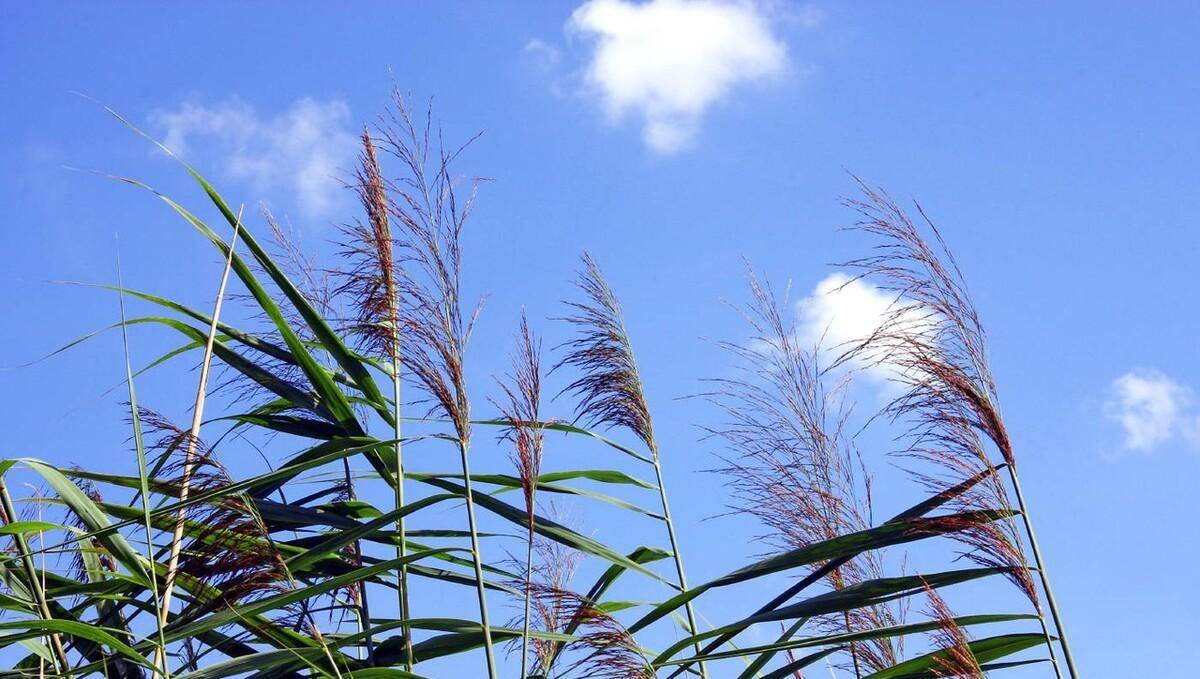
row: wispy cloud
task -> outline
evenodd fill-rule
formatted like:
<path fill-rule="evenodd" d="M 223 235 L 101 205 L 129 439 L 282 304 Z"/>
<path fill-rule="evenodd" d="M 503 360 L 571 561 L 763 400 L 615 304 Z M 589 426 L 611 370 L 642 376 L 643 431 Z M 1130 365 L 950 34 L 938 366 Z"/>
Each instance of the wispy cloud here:
<path fill-rule="evenodd" d="M 206 160 L 214 161 L 225 178 L 248 182 L 255 191 L 266 193 L 285 192 L 283 199 L 294 201 L 300 212 L 310 217 L 326 217 L 335 205 L 342 185 L 338 178 L 351 164 L 355 150 L 355 136 L 350 130 L 350 109 L 344 101 L 336 99 L 323 102 L 309 98 L 298 99 L 286 110 L 274 116 L 262 116 L 249 104 L 235 98 L 211 105 L 187 102 L 174 109 L 152 113 L 152 122 L 164 138 L 164 143 L 175 152 L 185 156 L 204 154 Z"/>
<path fill-rule="evenodd" d="M 1135 451 L 1148 452 L 1167 442 L 1177 439 L 1200 447 L 1200 412 L 1197 412 L 1193 391 L 1157 370 L 1140 370 L 1126 373 L 1115 379 L 1111 385 L 1109 398 L 1104 407 L 1105 415 L 1123 429 L 1125 447 Z"/>
<path fill-rule="evenodd" d="M 574 11 L 567 24 L 568 33 L 589 39 L 592 51 L 584 73 L 586 84 L 615 122 L 632 114 L 641 118 L 645 143 L 654 151 L 666 154 L 686 149 L 694 141 L 706 110 L 742 85 L 774 78 L 784 72 L 788 57 L 785 45 L 775 34 L 769 16 L 761 4 L 745 0 L 653 0 L 641 4 L 623 0 L 589 0 Z"/>

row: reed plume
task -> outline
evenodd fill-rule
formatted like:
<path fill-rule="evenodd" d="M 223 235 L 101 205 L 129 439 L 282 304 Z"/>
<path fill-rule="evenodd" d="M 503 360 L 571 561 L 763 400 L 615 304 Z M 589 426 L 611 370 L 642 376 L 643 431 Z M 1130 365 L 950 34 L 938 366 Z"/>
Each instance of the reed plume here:
<path fill-rule="evenodd" d="M 918 205 L 917 211 L 932 237 L 932 244 L 920 229 L 886 194 L 858 182 L 863 198 L 846 201 L 861 216 L 854 228 L 878 238 L 877 254 L 848 263 L 898 298 L 888 317 L 873 335 L 847 353 L 890 369 L 902 392 L 886 409 L 893 418 L 909 422 L 907 454 L 931 464 L 932 472 L 916 471 L 918 478 L 937 487 L 983 473 L 988 479 L 958 501 L 977 509 L 1008 510 L 1007 491 L 995 471 L 1004 466 L 1014 491 L 1025 531 L 1071 677 L 1077 675 L 1019 482 L 1013 447 L 999 409 L 997 392 L 987 358 L 986 335 L 957 264 L 937 228 Z M 956 535 L 971 548 L 971 559 L 1008 568 L 1011 578 L 1029 597 L 1038 611 L 1053 661 L 1054 649 L 1014 523 L 1008 520 L 996 525 L 966 527 Z M 985 441 L 989 442 L 1003 459 L 1001 464 L 992 464 Z"/>
<path fill-rule="evenodd" d="M 565 302 L 571 310 L 565 321 L 576 329 L 577 336 L 563 345 L 568 351 L 554 369 L 569 365 L 579 371 L 580 376 L 563 389 L 563 393 L 572 393 L 578 400 L 575 411 L 577 420 L 589 427 L 621 428 L 627 430 L 646 445 L 651 455 L 680 591 L 688 589 L 683 563 L 668 503 L 657 443 L 641 377 L 618 299 L 590 254 L 584 252 L 581 257 L 582 266 L 575 283 L 584 298 L 581 302 Z M 694 611 L 690 601 L 685 607 L 689 635 L 699 633 Z M 705 664 L 700 662 L 701 676 L 708 677 Z"/>
<path fill-rule="evenodd" d="M 505 380 L 498 380 L 503 393 L 503 401 L 496 403 L 508 425 L 501 436 L 513 446 L 510 457 L 518 473 L 527 517 L 526 552 L 524 567 L 524 612 L 522 624 L 521 678 L 527 677 L 535 533 L 535 514 L 537 485 L 540 474 L 544 443 L 540 410 L 542 370 L 541 365 L 541 343 L 530 329 L 526 315 L 522 312 L 517 337 L 517 348 L 513 354 L 511 371 Z"/>
<path fill-rule="evenodd" d="M 213 494 L 219 497 L 211 502 L 192 504 L 181 509 L 176 519 L 183 527 L 178 572 L 211 588 L 212 597 L 195 597 L 195 605 L 180 612 L 181 616 L 196 617 L 219 606 L 230 606 L 281 591 L 285 578 L 280 568 L 275 551 L 243 498 L 235 495 L 221 495 L 219 491 L 233 484 L 231 476 L 213 456 L 205 443 L 157 412 L 142 406 L 138 414 L 147 438 L 147 452 L 155 458 L 156 481 L 182 497 L 184 488 L 197 495 Z"/>
<path fill-rule="evenodd" d="M 158 473 L 156 480 L 178 496 L 186 488 L 197 495 L 212 499 L 182 508 L 176 519 L 184 527 L 188 539 L 181 549 L 177 572 L 198 586 L 189 589 L 190 604 L 178 613 L 175 620 L 196 620 L 218 609 L 235 609 L 243 604 L 285 592 L 301 589 L 252 498 L 243 492 L 233 492 L 234 479 L 205 443 L 154 410 L 139 408 L 138 417 L 150 438 L 147 451 L 155 454 Z M 312 635 L 321 645 L 334 676 L 340 677 L 340 671 L 313 613 L 313 598 L 303 598 L 281 609 L 286 614 L 275 621 Z M 330 673 L 306 658 L 304 663 L 321 674 Z M 346 559 L 347 567 L 353 567 L 353 560 Z"/>
<path fill-rule="evenodd" d="M 927 614 L 940 625 L 932 635 L 932 643 L 938 650 L 934 658 L 935 666 L 932 670 L 934 676 L 950 679 L 984 679 L 985 675 L 970 646 L 970 639 L 966 632 L 956 621 L 953 611 L 940 595 L 926 583 L 925 592 L 928 602 Z"/>
<path fill-rule="evenodd" d="M 753 516 L 769 530 L 762 538 L 779 551 L 801 548 L 872 527 L 871 478 L 845 426 L 852 409 L 845 400 L 844 381 L 828 389 L 819 360 L 821 348 L 802 346 L 794 321 L 785 318 L 786 296 L 781 300 L 751 269 L 747 275 L 752 300 L 740 313 L 751 328 L 751 338 L 741 343 L 724 342 L 721 346 L 735 357 L 736 375 L 710 381 L 714 388 L 705 396 L 726 416 L 723 424 L 705 428 L 708 435 L 722 441 L 733 456 L 724 459 L 728 466 L 719 470 L 727 479 L 737 503 L 733 510 Z M 900 624 L 904 611 L 879 603 L 817 620 L 818 626 L 828 633 L 850 633 Z M 833 590 L 884 576 L 882 554 L 869 550 L 830 569 L 824 561 L 810 565 L 810 572 L 820 572 Z M 848 644 L 850 660 L 846 670 L 861 678 L 866 670 L 879 671 L 895 664 L 899 649 L 892 637 Z"/>
<path fill-rule="evenodd" d="M 458 196 L 459 178 L 453 174 L 452 164 L 474 139 L 454 149 L 446 149 L 439 130 L 435 130 L 429 108 L 420 127 L 414 120 L 408 104 L 399 92 L 393 92 L 393 103 L 380 129 L 380 147 L 399 162 L 403 176 L 391 182 L 387 215 L 396 232 L 408 266 L 406 275 L 393 277 L 396 288 L 398 335 L 405 348 L 397 358 L 406 378 L 424 393 L 429 414 L 449 420 L 459 451 L 485 651 L 489 677 L 496 677 L 468 455 L 472 433 L 465 367 L 465 351 L 483 300 L 470 315 L 464 314 L 461 304 L 462 233 L 471 214 L 475 196 L 474 186 L 466 201 Z"/>
<path fill-rule="evenodd" d="M 389 185 L 382 172 L 374 142 L 369 132 L 365 128 L 360 138 L 362 147 L 352 187 L 358 197 L 367 219 L 342 228 L 344 239 L 341 255 L 351 266 L 338 274 L 342 281 L 337 293 L 350 297 L 355 314 L 349 329 L 364 353 L 383 359 L 389 367 L 393 391 L 393 448 L 395 471 L 393 487 L 395 509 L 400 510 L 405 504 L 402 434 L 402 375 L 401 280 L 405 276 L 397 250 L 403 251 L 392 232 L 391 217 L 396 210 L 389 196 Z M 405 621 L 411 617 L 407 564 L 400 564 L 397 575 L 400 618 Z M 407 551 L 406 519 L 401 516 L 396 519 L 397 558 L 405 558 Z M 414 663 L 410 628 L 406 625 L 402 629 L 405 641 L 405 667 L 410 672 Z"/>
<path fill-rule="evenodd" d="M 651 666 L 635 641 L 618 621 L 584 596 L 571 590 L 571 581 L 582 557 L 579 552 L 556 542 L 539 538 L 534 541 L 538 561 L 533 578 L 517 584 L 531 603 L 534 623 L 538 630 L 549 633 L 572 635 L 574 640 L 566 643 L 539 638 L 531 639 L 531 649 L 523 650 L 532 662 L 532 672 L 521 677 L 549 677 L 564 657 L 570 659 L 553 676 L 595 679 L 648 679 L 655 676 Z"/>

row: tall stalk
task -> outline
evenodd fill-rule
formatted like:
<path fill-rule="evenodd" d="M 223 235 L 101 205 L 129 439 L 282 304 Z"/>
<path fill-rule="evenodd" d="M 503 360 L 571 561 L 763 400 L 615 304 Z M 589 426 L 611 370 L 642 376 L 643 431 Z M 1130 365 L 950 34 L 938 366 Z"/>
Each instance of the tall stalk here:
<path fill-rule="evenodd" d="M 906 391 L 887 407 L 893 415 L 913 417 L 916 426 L 910 433 L 917 445 L 930 440 L 943 442 L 944 450 L 932 451 L 926 446 L 916 452 L 939 465 L 961 466 L 964 459 L 969 466 L 992 468 L 982 441 L 989 440 L 1003 457 L 1021 515 L 1025 537 L 1031 548 L 1041 584 L 1055 624 L 1071 679 L 1078 677 L 1018 479 L 1014 450 L 998 405 L 997 390 L 988 364 L 985 332 L 954 257 L 935 226 L 918 204 L 916 210 L 933 238 L 928 241 L 913 221 L 886 194 L 858 182 L 865 199 L 846 201 L 862 218 L 854 228 L 882 238 L 881 253 L 848 263 L 883 282 L 883 288 L 898 296 L 882 326 L 849 353 L 890 369 Z M 1036 608 L 1056 674 L 1062 674 L 1022 549 L 1015 543 L 1010 559 L 1022 572 L 1013 579 L 1026 591 Z M 1003 539 L 989 540 L 1002 549 L 1019 541 L 1015 525 Z M 997 508 L 1007 508 L 1007 494 L 997 478 L 994 494 Z"/>
<path fill-rule="evenodd" d="M 1049 579 L 1034 531 L 1029 513 L 1019 482 L 1015 468 L 1015 464 L 1008 465 L 1009 475 L 1016 497 L 1021 514 L 1026 534 L 1031 547 L 1042 588 L 1046 595 L 1047 603 L 1056 628 L 1068 671 L 1073 679 L 1077 679 L 1078 675 L 1063 626 L 1057 604 L 1052 591 Z M 1057 673 L 1057 662 L 1055 663 Z"/>
<path fill-rule="evenodd" d="M 400 365 L 399 352 L 394 350 L 392 360 L 393 403 L 396 475 L 394 490 L 394 502 L 397 512 L 405 506 L 404 484 L 405 478 L 401 440 L 402 434 Z M 399 568 L 398 579 L 398 601 L 401 620 L 407 622 L 410 617 L 410 604 L 408 584 L 408 568 L 406 562 L 402 562 Z M 397 516 L 396 527 L 398 537 L 397 558 L 404 559 L 407 550 L 405 516 L 401 513 Z M 404 624 L 401 629 L 404 636 L 406 670 L 411 672 L 414 665 L 414 659 L 410 626 Z"/>
<path fill-rule="evenodd" d="M 573 314 L 563 319 L 578 329 L 579 335 L 565 345 L 570 350 L 557 367 L 568 365 L 580 370 L 583 374 L 562 391 L 574 393 L 579 399 L 575 415 L 589 424 L 625 428 L 641 440 L 650 452 L 680 591 L 689 590 L 665 487 L 659 453 L 642 381 L 618 299 L 605 280 L 595 260 L 586 251 L 582 256 L 583 266 L 575 283 L 586 299 L 581 302 L 567 302 Z M 689 636 L 697 634 L 698 628 L 691 601 L 685 605 Z M 707 669 L 702 660 L 700 667 L 701 676 L 707 678 Z M 695 647 L 699 655 L 700 647 L 697 641 Z"/>
<path fill-rule="evenodd" d="M 196 443 L 199 439 L 207 391 L 207 385 L 222 304 L 234 255 L 234 249 L 241 226 L 242 210 L 240 206 L 231 241 L 226 249 L 226 260 L 215 302 L 205 346 L 191 424 L 187 438 L 185 458 L 179 498 L 180 508 L 176 517 L 165 578 L 164 593 L 158 613 L 159 625 L 164 627 L 167 622 L 183 539 L 185 524 L 185 505 L 189 495 L 191 477 L 195 470 L 197 454 Z"/>
<path fill-rule="evenodd" d="M 528 675 L 529 640 L 531 627 L 531 608 L 534 540 L 533 521 L 532 516 L 529 521 L 529 526 L 527 538 L 524 581 L 525 581 L 523 608 L 523 617 L 520 679 L 525 679 Z"/>
<path fill-rule="evenodd" d="M 512 444 L 511 458 L 518 472 L 526 513 L 526 548 L 523 590 L 523 626 L 521 640 L 521 679 L 527 677 L 531 618 L 531 602 L 533 594 L 533 559 L 535 535 L 535 513 L 537 488 L 540 476 L 544 440 L 540 409 L 541 385 L 541 345 L 529 328 L 527 316 L 522 312 L 517 337 L 517 347 L 512 356 L 512 367 L 506 381 L 499 381 L 505 397 L 504 402 L 496 404 L 509 424 L 502 436 Z"/>
<path fill-rule="evenodd" d="M 680 592 L 688 592 L 688 586 L 681 555 L 669 506 L 660 461 L 658 447 L 651 434 L 650 450 L 659 490 L 661 504 L 679 584 Z M 689 627 L 688 633 L 695 636 L 699 632 L 693 607 L 690 601 L 685 605 L 685 612 Z M 707 668 L 702 660 L 699 664 L 701 676 L 707 678 Z M 700 645 L 698 641 L 695 645 L 696 652 L 700 653 Z"/>
<path fill-rule="evenodd" d="M 490 625 L 482 567 L 482 561 L 474 508 L 474 499 L 468 457 L 469 440 L 460 438 L 459 447 L 466 499 L 466 507 L 474 572 L 484 643 L 484 648 L 489 677 L 493 679 L 497 677 Z"/>
<path fill-rule="evenodd" d="M 471 141 L 456 149 L 443 148 L 440 130 L 435 133 L 429 112 L 420 131 L 413 121 L 408 104 L 400 93 L 393 91 L 393 105 L 380 128 L 381 146 L 404 166 L 403 176 L 395 181 L 384 180 L 373 157 L 364 167 L 364 199 L 378 242 L 385 238 L 390 249 L 392 237 L 381 228 L 385 219 L 396 223 L 401 236 L 397 240 L 408 264 L 405 270 L 389 267 L 382 282 L 391 286 L 392 296 L 383 303 L 390 306 L 392 356 L 396 380 L 400 369 L 426 393 L 434 411 L 452 423 L 461 463 L 472 556 L 488 676 L 497 678 L 469 465 L 471 430 L 470 407 L 465 374 L 465 353 L 478 309 L 469 317 L 464 317 L 460 294 L 462 251 L 461 235 L 471 212 L 475 193 L 460 204 L 456 189 L 459 180 L 451 174 L 451 164 Z M 373 155 L 368 134 L 363 136 L 367 149 Z M 403 339 L 405 352 L 398 351 L 399 339 Z M 437 147 L 431 146 L 431 138 L 437 139 Z"/>
<path fill-rule="evenodd" d="M 152 521 L 146 455 L 140 416 L 134 383 L 130 354 L 124 299 L 125 294 L 119 256 L 118 252 L 117 259 L 117 270 L 119 303 L 128 400 L 139 474 L 139 491 L 145 535 L 152 599 L 156 611 L 160 610 L 162 605 L 155 562 Z M 165 624 L 163 617 L 156 615 L 155 620 L 158 645 L 151 657 L 152 662 L 161 661 L 161 667 L 156 664 L 155 671 L 160 671 L 165 679 L 170 678 L 164 630 Z"/>
<path fill-rule="evenodd" d="M 374 142 L 368 129 L 361 133 L 361 150 L 353 186 L 367 219 L 344 227 L 342 231 L 347 240 L 341 253 L 352 266 L 340 274 L 345 280 L 339 291 L 349 295 L 356 314 L 354 330 L 363 349 L 389 362 L 393 394 L 393 450 L 396 472 L 393 487 L 394 509 L 398 512 L 404 507 L 404 468 L 402 450 L 402 337 L 398 262 L 391 218 L 395 209 L 388 195 L 389 185 L 382 172 Z M 405 669 L 411 672 L 414 664 L 410 627 L 406 623 L 410 616 L 407 563 L 402 563 L 397 570 L 397 600 L 405 649 Z M 398 541 L 396 548 L 397 557 L 403 559 L 407 550 L 405 516 L 399 513 L 395 522 Z"/>

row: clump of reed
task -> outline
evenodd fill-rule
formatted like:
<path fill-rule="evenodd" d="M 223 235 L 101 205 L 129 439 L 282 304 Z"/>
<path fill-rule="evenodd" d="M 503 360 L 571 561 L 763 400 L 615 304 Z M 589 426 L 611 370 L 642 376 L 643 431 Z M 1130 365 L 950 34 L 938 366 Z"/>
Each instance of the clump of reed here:
<path fill-rule="evenodd" d="M 660 500 L 680 590 L 686 592 L 688 588 L 681 552 L 669 506 L 662 470 L 659 445 L 655 435 L 644 387 L 618 298 L 607 282 L 593 257 L 585 252 L 581 257 L 582 265 L 575 283 L 584 300 L 566 302 L 571 313 L 563 319 L 576 330 L 576 336 L 565 344 L 566 353 L 555 368 L 570 367 L 578 371 L 579 377 L 562 390 L 577 397 L 576 420 L 589 426 L 622 429 L 632 434 L 648 448 L 655 472 Z M 699 633 L 693 606 L 689 602 L 685 607 L 689 634 Z M 700 662 L 701 676 L 707 677 L 706 664 Z"/>
<path fill-rule="evenodd" d="M 496 677 L 468 453 L 472 435 L 471 408 L 466 375 L 466 349 L 483 300 L 467 315 L 461 301 L 462 235 L 472 211 L 476 190 L 474 182 L 466 199 L 459 198 L 460 178 L 453 173 L 453 162 L 475 139 L 455 148 L 444 147 L 440 130 L 434 127 L 430 108 L 419 125 L 402 94 L 394 92 L 392 105 L 379 129 L 379 146 L 401 165 L 400 178 L 384 184 L 369 136 L 365 136 L 360 195 L 369 218 L 369 232 L 363 234 L 374 261 L 362 274 L 367 283 L 358 287 L 360 319 L 376 329 L 384 319 L 392 332 L 380 339 L 391 347 L 395 372 L 414 383 L 423 394 L 427 413 L 450 421 L 459 452 L 480 615 L 489 676 Z M 392 232 L 403 256 L 393 252 Z M 399 376 L 393 401 L 399 406 Z M 396 489 L 402 486 L 402 472 L 397 471 Z M 394 263 L 402 258 L 406 266 L 398 270 Z M 382 283 L 384 291 L 379 299 L 372 297 L 379 290 Z"/>
<path fill-rule="evenodd" d="M 1004 468 L 1015 493 L 1019 512 L 1071 676 L 1077 675 L 1019 483 L 1016 458 L 998 403 L 998 395 L 987 357 L 986 334 L 955 259 L 938 230 L 918 204 L 916 209 L 933 240 L 886 194 L 859 182 L 863 198 L 845 201 L 861 216 L 853 228 L 877 238 L 876 254 L 848 262 L 862 274 L 898 299 L 875 332 L 849 349 L 845 356 L 887 368 L 901 392 L 884 410 L 895 420 L 907 423 L 905 454 L 919 463 L 909 469 L 918 480 L 937 491 L 971 479 L 982 480 L 953 501 L 960 509 L 1002 513 L 1011 507 L 999 469 Z M 967 557 L 981 564 L 1003 568 L 1015 585 L 1028 596 L 1041 615 L 1041 604 L 1015 523 L 1010 519 L 998 522 L 982 521 L 960 526 L 952 535 L 968 547 Z M 1053 660 L 1055 652 L 1044 617 L 1040 617 Z M 994 464 L 985 441 L 1001 456 Z"/>
<path fill-rule="evenodd" d="M 747 276 L 751 300 L 740 312 L 751 332 L 746 341 L 720 344 L 736 360 L 734 376 L 709 380 L 711 388 L 705 396 L 725 416 L 721 425 L 703 427 L 708 435 L 724 444 L 726 466 L 718 470 L 726 479 L 735 503 L 731 510 L 754 517 L 769 531 L 761 537 L 778 551 L 794 550 L 870 528 L 874 524 L 871 497 L 872 478 L 846 428 L 852 409 L 846 398 L 844 380 L 828 388 L 829 377 L 821 366 L 821 347 L 805 345 L 794 320 L 789 317 L 787 295 L 781 298 L 750 269 Z M 836 564 L 814 563 L 808 569 L 823 578 L 834 591 L 884 576 L 885 566 L 881 552 L 868 551 Z M 902 624 L 905 610 L 878 603 L 820 619 L 818 627 L 828 633 L 850 633 Z M 884 638 L 847 644 L 849 659 L 844 668 L 858 677 L 893 666 L 903 649 L 902 639 Z M 784 630 L 783 640 L 798 632 L 799 626 Z"/>
<path fill-rule="evenodd" d="M 479 308 L 462 304 L 463 234 L 474 204 L 475 184 L 452 170 L 464 147 L 446 147 L 428 109 L 417 115 L 397 93 L 387 114 L 360 135 L 360 153 L 349 183 L 363 214 L 340 231 L 341 270 L 320 270 L 279 220 L 263 214 L 280 252 L 270 253 L 208 182 L 185 166 L 235 234 L 227 239 L 172 199 L 153 193 L 217 248 L 248 294 L 249 318 L 218 319 L 224 284 L 211 317 L 163 298 L 122 288 L 121 329 L 148 323 L 181 333 L 186 343 L 153 362 L 204 349 L 192 427 L 183 428 L 137 405 L 127 341 L 126 373 L 139 476 L 71 469 L 28 458 L 0 462 L 0 520 L 5 526 L 5 606 L 21 613 L 5 623 L 30 651 L 13 666 L 23 676 L 247 675 L 262 677 L 429 676 L 438 658 L 473 653 L 498 678 L 494 639 L 520 649 L 521 679 L 556 677 L 644 679 L 723 671 L 741 660 L 738 678 L 800 676 L 823 659 L 841 676 L 980 676 L 979 658 L 993 659 L 1052 642 L 1043 616 L 1041 633 L 1010 633 L 972 641 L 963 627 L 1025 621 L 1030 615 L 1002 613 L 956 618 L 938 592 L 941 587 L 1007 575 L 1038 606 L 1037 572 L 1052 615 L 1058 620 L 1043 568 L 1029 568 L 1007 493 L 1015 494 L 1035 561 L 1041 562 L 1015 474 L 1013 448 L 999 410 L 980 322 L 940 235 L 932 243 L 883 194 L 867 191 L 861 227 L 884 241 L 877 255 L 852 263 L 895 295 L 898 302 L 879 330 L 831 360 L 827 347 L 804 345 L 782 298 L 750 271 L 749 340 L 725 345 L 739 371 L 710 383 L 706 395 L 724 416 L 705 431 L 723 444 L 733 510 L 759 520 L 770 553 L 689 587 L 664 482 L 664 452 L 620 303 L 592 256 L 584 254 L 560 361 L 545 375 L 540 338 L 523 314 L 492 419 L 474 421 L 466 353 Z M 887 368 L 903 392 L 885 411 L 905 428 L 904 463 L 930 494 L 881 523 L 874 515 L 874 482 L 840 367 L 864 364 Z M 910 576 L 889 550 L 925 539 L 935 560 L 948 536 L 974 565 Z M 589 536 L 557 519 L 545 491 L 626 514 Z M 495 426 L 498 453 L 508 453 L 516 473 L 471 473 L 474 433 Z M 569 375 L 564 393 L 575 397 L 574 425 L 546 415 L 542 382 L 557 369 Z M 723 587 L 748 609 L 700 631 L 696 611 Z M 402 441 L 450 442 L 458 459 L 417 458 L 434 468 L 412 471 Z M 218 398 L 207 414 L 205 378 L 211 361 L 250 389 Z M 46 486 L 17 511 L 4 481 L 8 473 L 40 474 Z M 491 627 L 487 601 L 507 593 L 523 612 L 506 627 Z M 645 520 L 663 521 L 669 545 L 628 543 Z M 519 544 L 525 556 L 489 564 L 480 547 L 484 538 L 498 546 Z M 905 660 L 904 637 L 931 631 L 935 652 Z M 409 580 L 429 588 L 429 614 L 411 614 Z M 172 315 L 125 318 L 127 294 Z M 544 448 L 550 431 L 563 435 L 564 454 L 545 472 Z M 453 612 L 456 587 L 477 600 L 479 620 Z M 780 637 L 767 645 L 737 637 L 782 622 Z M 660 652 L 648 648 L 674 618 L 682 635 Z M 520 530 L 480 532 L 476 508 Z M 906 623 L 909 601 L 925 596 L 930 620 Z M 46 556 L 80 554 L 86 572 L 64 570 Z M 216 459 L 245 445 L 260 453 L 224 466 Z M 633 458 L 654 468 L 654 484 L 623 467 Z M 398 598 L 372 615 L 369 606 L 391 587 Z M 633 494 L 649 491 L 662 508 L 644 508 Z M 675 588 L 663 601 L 646 601 L 645 591 Z M 404 421 L 417 421 L 419 435 L 402 438 Z M 571 459 L 587 459 L 586 468 L 558 468 Z M 43 520 L 65 512 L 63 526 Z M 576 574 L 597 578 L 578 588 Z M 420 530 L 405 522 L 420 511 Z"/>

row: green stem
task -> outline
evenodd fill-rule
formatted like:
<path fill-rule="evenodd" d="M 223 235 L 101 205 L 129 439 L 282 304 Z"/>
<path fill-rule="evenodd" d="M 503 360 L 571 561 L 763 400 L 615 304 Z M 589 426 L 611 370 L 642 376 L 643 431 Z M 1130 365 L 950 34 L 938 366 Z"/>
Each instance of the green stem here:
<path fill-rule="evenodd" d="M 365 648 L 358 648 L 358 658 L 362 660 L 372 658 L 374 653 L 374 643 L 373 636 L 370 630 L 370 617 L 369 599 L 366 587 L 366 581 L 362 581 L 353 586 L 357 591 L 357 605 L 352 599 L 347 602 L 347 606 L 353 606 L 357 615 L 359 633 L 363 635 Z M 342 460 L 348 499 L 353 502 L 357 500 L 352 471 L 348 456 Z M 361 541 L 353 542 L 354 555 L 357 561 L 356 567 L 361 568 L 363 564 Z"/>
<path fill-rule="evenodd" d="M 531 597 L 532 569 L 534 538 L 533 509 L 532 503 L 529 509 L 530 519 L 528 528 L 524 601 L 524 618 L 522 638 L 520 679 L 526 679 L 527 673 L 528 650 L 530 631 Z"/>
<path fill-rule="evenodd" d="M 1009 476 L 1013 486 L 1023 521 L 1033 554 L 1034 559 L 1055 627 L 1059 636 L 1059 640 L 1068 671 L 1072 679 L 1078 679 L 1078 675 L 1069 646 L 1061 618 L 1051 587 L 1050 582 L 1038 544 L 1028 510 L 1023 495 L 1014 464 L 1008 464 Z M 1053 649 L 1047 633 L 1047 644 L 1050 648 L 1053 655 Z M 1045 629 L 1043 618 L 1043 629 Z M 1055 665 L 1057 672 L 1057 661 Z"/>
<path fill-rule="evenodd" d="M 650 447 L 665 521 L 681 592 L 688 592 L 688 587 L 684 570 L 682 557 L 680 552 L 669 507 L 657 446 L 652 437 Z M 690 635 L 698 635 L 698 628 L 692 605 L 690 601 L 685 606 L 685 611 L 690 629 L 688 631 Z M 707 679 L 707 668 L 702 660 L 699 664 L 701 677 Z M 701 652 L 700 643 L 696 641 L 695 648 L 698 656 Z"/>
<path fill-rule="evenodd" d="M 393 394 L 396 477 L 394 502 L 397 510 L 401 510 L 405 503 L 403 486 L 405 481 L 401 440 L 402 430 L 400 406 L 401 398 L 400 365 L 398 353 L 395 349 L 392 353 L 393 376 Z M 411 628 L 406 624 L 410 617 L 407 563 L 401 562 L 398 574 L 398 592 L 400 616 L 404 622 L 402 626 L 405 648 L 405 669 L 411 673 L 414 665 Z M 404 513 L 397 517 L 396 526 L 398 536 L 397 555 L 402 560 L 406 555 L 406 530 Z"/>
<path fill-rule="evenodd" d="M 466 504 L 473 562 L 484 642 L 484 648 L 489 678 L 493 679 L 497 677 L 487 605 L 481 556 L 475 518 L 472 485 L 468 459 L 468 442 L 460 439 L 459 444 L 466 499 Z"/>
<path fill-rule="evenodd" d="M 147 463 L 131 363 L 124 300 L 125 295 L 118 252 L 117 263 L 118 286 L 120 289 L 119 302 L 122 327 L 122 339 L 125 361 L 127 388 L 139 476 L 139 488 L 146 541 L 147 559 L 150 565 L 149 571 L 152 597 L 156 613 L 161 608 L 161 600 L 155 563 L 151 509 L 149 494 Z M 151 657 L 157 671 L 161 670 L 164 679 L 170 679 L 170 674 L 164 630 L 165 621 L 157 615 L 155 617 L 158 647 Z"/>

